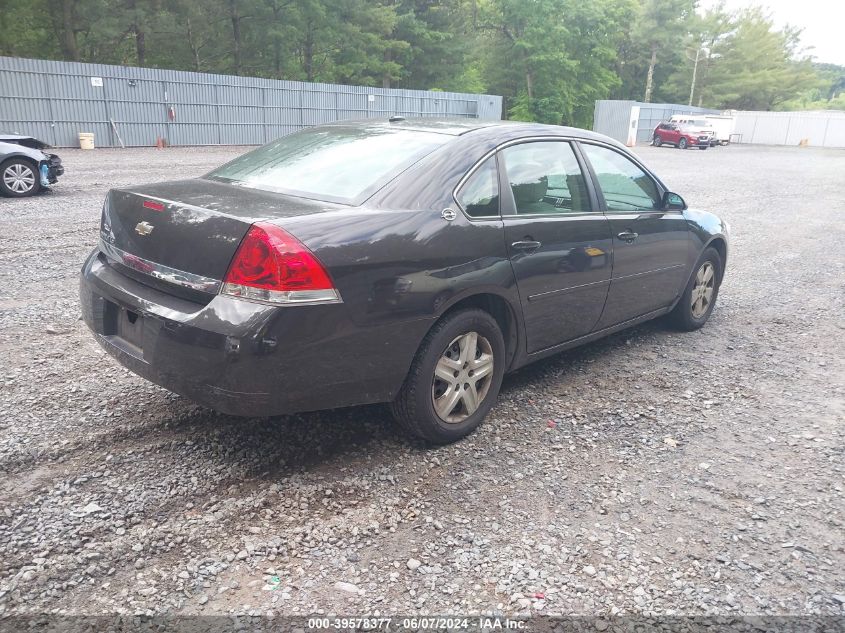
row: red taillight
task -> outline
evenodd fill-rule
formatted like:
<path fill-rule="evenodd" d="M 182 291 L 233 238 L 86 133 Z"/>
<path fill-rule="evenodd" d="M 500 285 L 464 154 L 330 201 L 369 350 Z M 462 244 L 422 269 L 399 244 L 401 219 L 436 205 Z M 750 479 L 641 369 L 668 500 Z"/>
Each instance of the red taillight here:
<path fill-rule="evenodd" d="M 163 203 L 158 202 L 150 200 L 145 200 L 143 203 L 143 207 L 156 211 L 160 212 L 164 210 L 165 206 Z"/>
<path fill-rule="evenodd" d="M 328 274 L 316 257 L 298 240 L 282 229 L 271 224 L 257 223 L 251 227 L 239 246 L 231 262 L 224 280 L 222 293 L 243 298 L 276 303 L 313 302 L 339 301 L 339 297 Z"/>

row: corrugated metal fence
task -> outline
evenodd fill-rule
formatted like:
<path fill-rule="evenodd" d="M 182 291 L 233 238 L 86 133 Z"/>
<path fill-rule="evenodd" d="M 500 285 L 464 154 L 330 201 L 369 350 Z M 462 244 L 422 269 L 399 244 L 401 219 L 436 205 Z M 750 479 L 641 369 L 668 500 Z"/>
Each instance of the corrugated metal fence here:
<path fill-rule="evenodd" d="M 628 139 L 631 111 L 636 102 L 625 100 L 596 100 L 594 111 L 593 131 L 603 134 L 625 144 Z"/>
<path fill-rule="evenodd" d="M 734 142 L 777 145 L 797 145 L 804 140 L 809 146 L 838 148 L 845 148 L 845 112 L 836 111 L 778 112 L 739 111 L 735 113 Z"/>
<path fill-rule="evenodd" d="M 637 143 L 648 143 L 651 141 L 655 127 L 661 122 L 667 120 L 672 116 L 676 114 L 719 114 L 718 110 L 676 104 L 660 103 L 644 103 L 638 102 L 634 105 L 640 106 L 640 112 L 638 126 Z"/>
<path fill-rule="evenodd" d="M 845 112 L 837 111 L 778 112 L 756 111 L 730 111 L 735 120 L 731 142 L 754 144 L 785 145 L 797 145 L 805 140 L 808 146 L 836 148 L 845 148 Z M 645 144 L 650 142 L 653 130 L 659 122 L 666 120 L 674 114 L 720 114 L 720 111 L 675 104 L 654 104 L 620 100 L 598 100 L 595 104 L 593 130 L 616 139 L 623 143 L 627 141 L 633 108 L 640 107 L 637 122 L 637 143 Z"/>
<path fill-rule="evenodd" d="M 620 100 L 597 100 L 595 104 L 593 130 L 625 143 L 627 140 L 632 108 L 639 107 L 639 113 L 637 119 L 637 143 L 647 143 L 651 141 L 653 131 L 657 124 L 668 119 L 674 114 L 719 114 L 716 110 L 678 104 L 662 103 L 649 103 Z"/>
<path fill-rule="evenodd" d="M 320 84 L 145 68 L 0 57 L 0 132 L 30 135 L 56 146 L 78 146 L 78 132 L 94 132 L 97 146 L 120 146 L 118 134 L 126 146 L 153 146 L 159 136 L 171 145 L 260 144 L 309 126 L 342 119 L 385 117 L 392 115 L 458 117 L 501 119 L 501 96 Z"/>

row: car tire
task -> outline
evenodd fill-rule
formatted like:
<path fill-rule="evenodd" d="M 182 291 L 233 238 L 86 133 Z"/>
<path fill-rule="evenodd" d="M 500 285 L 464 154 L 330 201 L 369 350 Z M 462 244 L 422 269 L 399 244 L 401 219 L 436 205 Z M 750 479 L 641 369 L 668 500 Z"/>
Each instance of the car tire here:
<path fill-rule="evenodd" d="M 701 328 L 709 318 L 716 304 L 723 271 L 723 263 L 719 254 L 714 248 L 708 247 L 698 261 L 683 294 L 669 316 L 670 323 L 676 328 L 683 331 L 692 331 Z"/>
<path fill-rule="evenodd" d="M 685 138 L 681 138 L 678 142 L 678 146 L 677 144 L 678 149 L 684 150 L 687 149 L 687 145 L 688 145 L 687 141 Z"/>
<path fill-rule="evenodd" d="M 391 412 L 399 424 L 409 433 L 435 444 L 447 444 L 465 437 L 479 426 L 496 401 L 503 377 L 506 359 L 504 338 L 497 322 L 488 312 L 470 308 L 447 315 L 433 327 L 421 343 L 402 388 L 391 405 Z M 474 375 L 471 360 L 487 372 L 480 378 Z"/>
<path fill-rule="evenodd" d="M 653 145 L 656 147 L 660 147 L 662 144 L 662 140 L 660 136 L 655 135 L 653 139 Z"/>
<path fill-rule="evenodd" d="M 12 158 L 0 164 L 0 193 L 9 197 L 25 197 L 35 195 L 41 188 L 38 168 L 31 161 L 20 158 Z"/>

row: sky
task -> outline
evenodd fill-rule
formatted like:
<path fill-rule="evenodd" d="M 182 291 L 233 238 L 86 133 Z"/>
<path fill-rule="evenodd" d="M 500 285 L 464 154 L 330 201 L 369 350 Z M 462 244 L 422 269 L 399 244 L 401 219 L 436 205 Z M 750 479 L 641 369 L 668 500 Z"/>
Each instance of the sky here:
<path fill-rule="evenodd" d="M 845 65 L 845 34 L 842 29 L 845 24 L 845 3 L 841 0 L 725 0 L 726 8 L 731 11 L 755 5 L 762 6 L 772 17 L 778 28 L 789 24 L 803 29 L 801 40 L 805 47 L 815 47 L 809 53 L 816 57 L 816 61 Z M 701 0 L 699 7 L 705 9 L 716 5 L 718 0 Z"/>

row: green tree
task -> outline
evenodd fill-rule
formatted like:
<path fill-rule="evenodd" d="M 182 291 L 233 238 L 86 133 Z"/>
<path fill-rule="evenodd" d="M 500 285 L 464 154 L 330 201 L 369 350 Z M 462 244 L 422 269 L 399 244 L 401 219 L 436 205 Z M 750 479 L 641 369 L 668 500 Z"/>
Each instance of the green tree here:
<path fill-rule="evenodd" d="M 479 6 L 479 28 L 488 34 L 485 64 L 485 72 L 489 89 L 505 96 L 509 105 L 508 113 L 514 118 L 561 124 L 586 125 L 590 120 L 594 99 L 606 97 L 619 80 L 613 69 L 616 54 L 615 33 L 620 25 L 630 18 L 634 6 L 614 0 L 599 0 L 590 4 L 572 0 L 494 0 Z"/>
<path fill-rule="evenodd" d="M 813 63 L 812 65 L 819 82 L 814 86 L 787 100 L 775 105 L 776 110 L 819 110 L 826 109 L 845 110 L 845 66 L 823 63 Z"/>
<path fill-rule="evenodd" d="M 698 18 L 693 10 L 695 0 L 383 0 L 49 0 L 0 0 L 0 54 L 193 70 L 301 80 L 493 93 L 504 96 L 507 115 L 519 119 L 589 126 L 596 98 L 623 98 L 652 98 L 687 102 L 695 72 L 694 102 L 715 107 L 837 107 L 845 81 L 842 67 L 820 67 L 816 75 L 799 46 L 799 32 L 792 29 L 777 30 L 759 9 L 732 16 L 719 5 Z"/>
<path fill-rule="evenodd" d="M 683 44 L 683 54 L 679 63 L 663 84 L 661 91 L 668 101 L 702 105 L 708 84 L 711 65 L 714 59 L 720 57 L 719 48 L 724 41 L 737 27 L 735 16 L 725 10 L 724 1 L 710 8 L 703 15 L 695 14 L 689 21 L 689 36 Z"/>
<path fill-rule="evenodd" d="M 802 53 L 800 46 L 800 31 L 791 27 L 776 30 L 770 18 L 758 7 L 742 11 L 737 17 L 735 29 L 714 48 L 716 55 L 712 56 L 706 85 L 702 89 L 703 101 L 715 107 L 754 110 L 769 110 L 817 83 L 818 79 L 813 71 L 810 59 Z"/>
<path fill-rule="evenodd" d="M 334 69 L 330 80 L 342 83 L 389 86 L 400 77 L 402 68 L 397 59 L 408 47 L 408 43 L 394 36 L 398 20 L 397 7 L 391 0 L 381 2 L 370 0 L 336 0 L 340 27 L 336 44 L 336 51 L 332 59 Z"/>
<path fill-rule="evenodd" d="M 632 35 L 633 42 L 641 49 L 648 52 L 648 62 L 643 102 L 651 102 L 654 86 L 654 72 L 660 57 L 666 53 L 677 58 L 679 43 L 686 39 L 690 20 L 694 14 L 695 0 L 644 0 L 639 13 Z"/>
<path fill-rule="evenodd" d="M 822 83 L 822 98 L 830 100 L 842 95 L 845 91 L 845 66 L 826 63 L 814 63 L 813 67 Z"/>
<path fill-rule="evenodd" d="M 470 49 L 475 39 L 470 18 L 470 13 L 462 0 L 402 0 L 396 4 L 397 20 L 394 37 L 405 45 L 396 58 L 401 67 L 398 85 L 402 87 L 417 87 L 438 88 L 446 90 L 463 90 L 464 85 L 473 81 L 465 75 L 470 58 Z"/>
<path fill-rule="evenodd" d="M 0 55 L 42 58 L 51 58 L 64 57 L 55 33 L 53 20 L 46 4 L 42 2 L 21 2 L 17 0 L 0 0 Z"/>
<path fill-rule="evenodd" d="M 156 45 L 150 57 L 151 65 L 194 71 L 223 71 L 223 65 L 228 53 L 224 43 L 228 41 L 226 20 L 220 18 L 222 6 L 211 2 L 195 2 L 195 0 L 165 0 L 162 15 L 158 22 L 159 28 L 155 33 Z"/>

